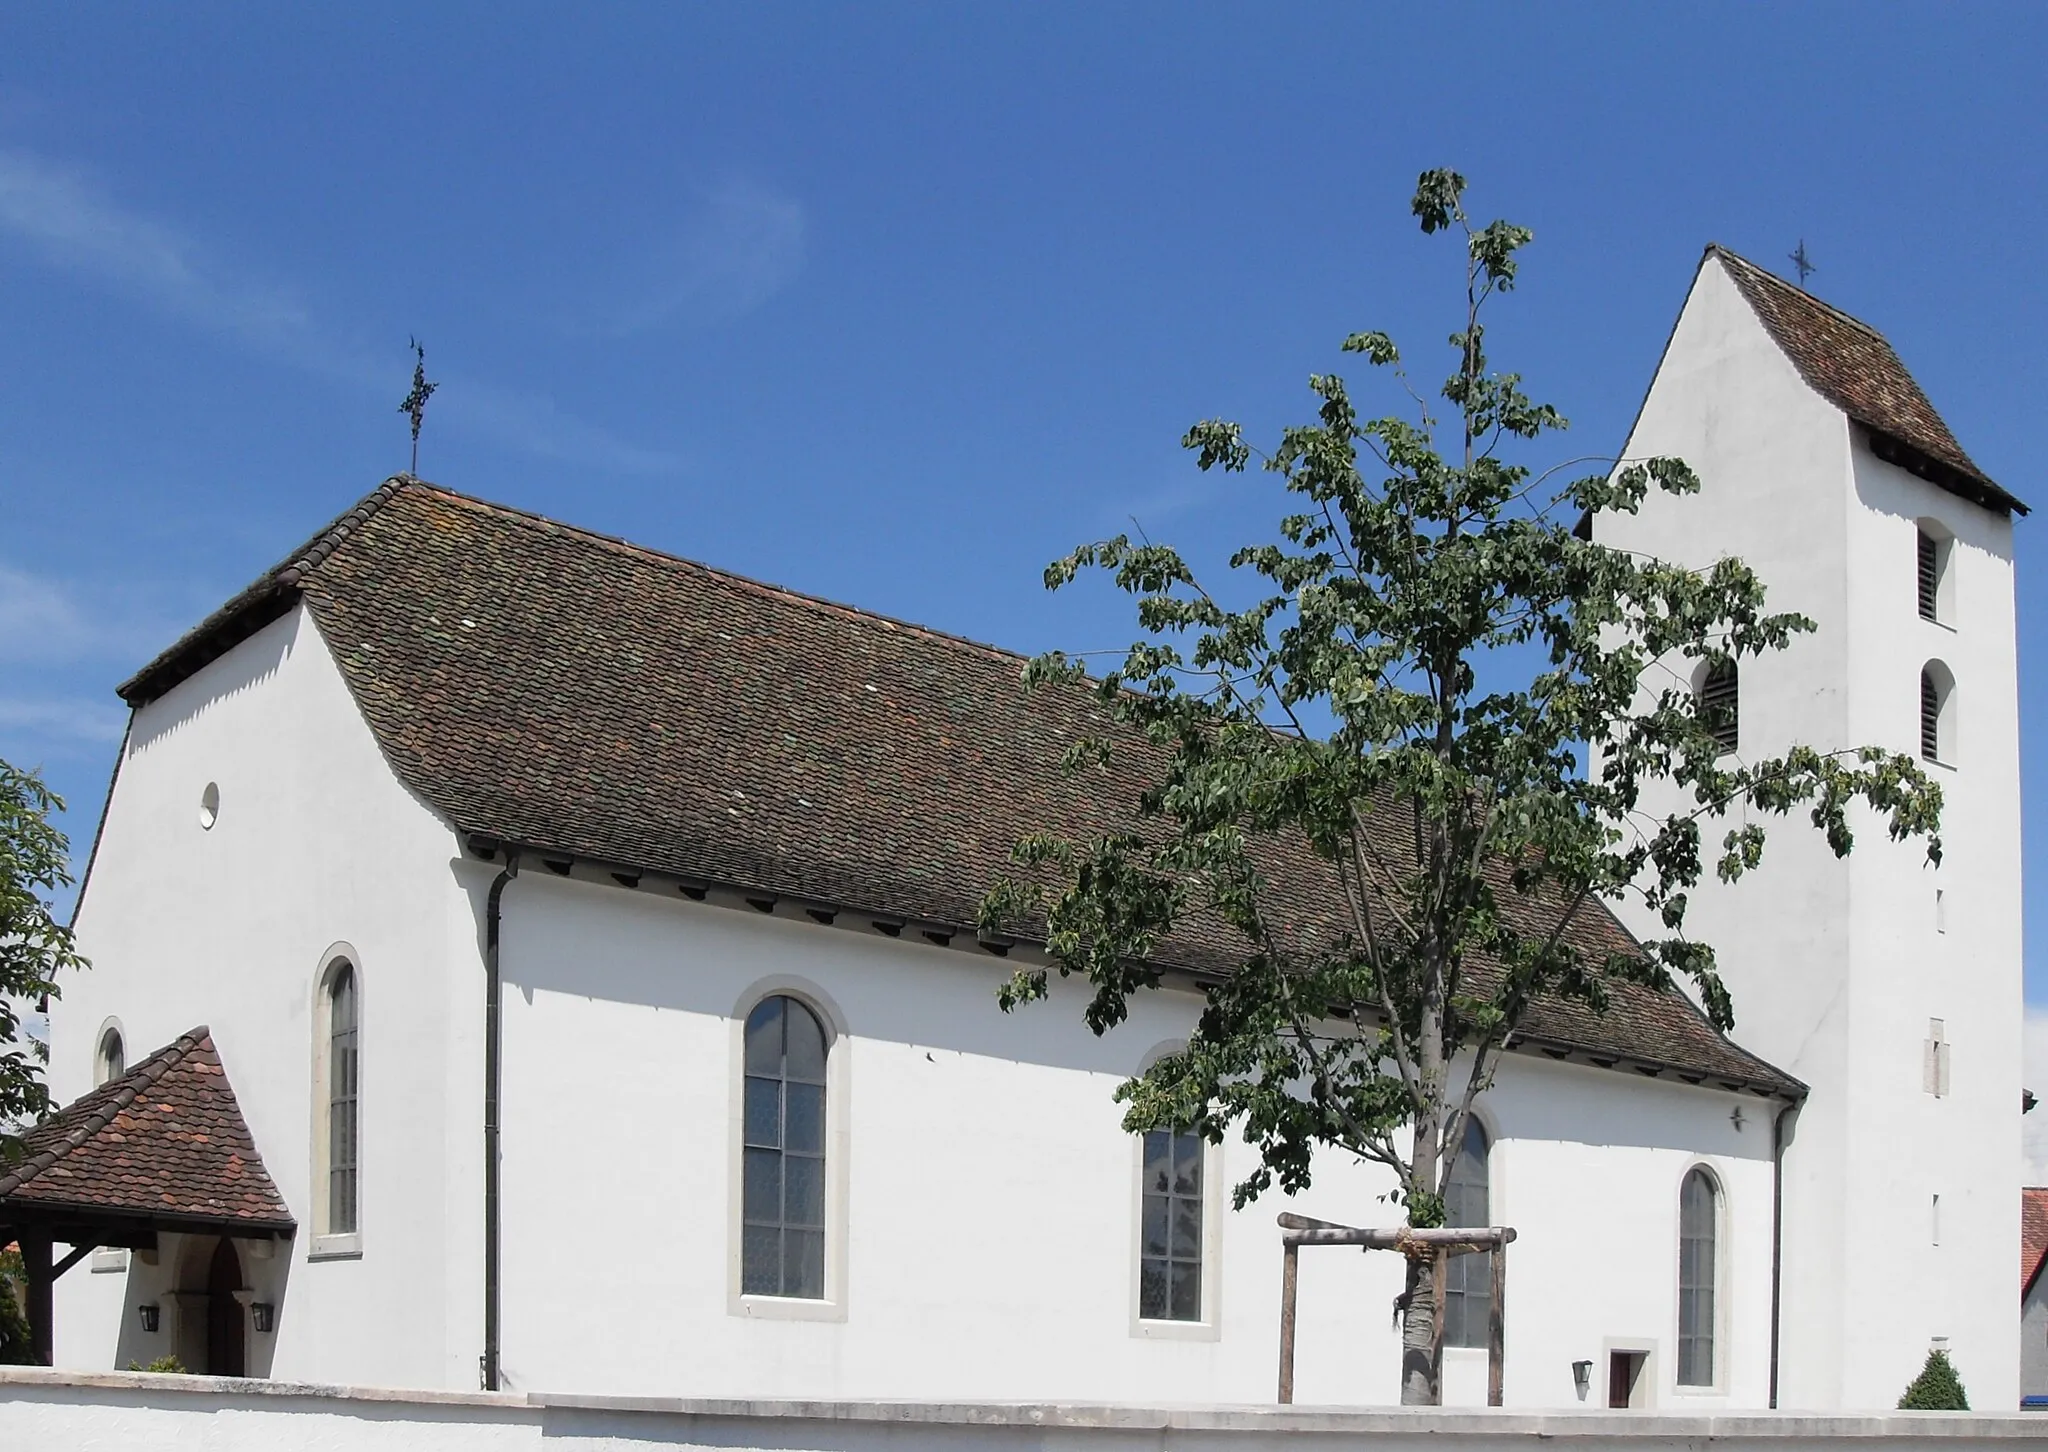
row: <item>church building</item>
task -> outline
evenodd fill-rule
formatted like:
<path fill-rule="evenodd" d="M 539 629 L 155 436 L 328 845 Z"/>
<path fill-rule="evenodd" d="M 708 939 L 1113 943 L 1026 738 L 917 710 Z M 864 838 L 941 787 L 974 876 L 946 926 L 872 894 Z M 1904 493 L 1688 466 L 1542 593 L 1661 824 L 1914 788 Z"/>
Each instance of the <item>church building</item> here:
<path fill-rule="evenodd" d="M 1101 1038 L 1083 1026 L 1076 987 L 1006 1016 L 994 991 L 1034 945 L 977 933 L 976 905 L 1026 831 L 1100 829 L 1130 809 L 1133 782 L 1059 774 L 1060 753 L 1095 721 L 1085 697 L 1022 693 L 1014 654 L 765 584 L 401 476 L 378 488 L 120 686 L 132 714 L 77 910 L 78 943 L 94 964 L 51 1007 L 53 1118 L 0 1175 L 0 1221 L 37 1261 L 55 1364 L 97 1370 L 173 1357 L 190 1370 L 330 1383 L 708 1397 L 1264 1403 L 1276 1396 L 1285 1211 L 1349 1225 L 1395 1224 L 1384 1173 L 1326 1154 L 1308 1191 L 1230 1208 L 1249 1148 L 1122 1129 L 1114 1086 L 1188 1033 L 1201 1007 L 1201 953 L 1166 963 L 1169 984 Z M 1889 1406 L 1942 1337 L 1980 1407 L 2016 1404 L 2021 929 L 2012 520 L 2026 508 L 1974 466 L 1879 334 L 1720 248 L 1704 255 L 1626 450 L 1686 457 L 1706 492 L 1589 523 L 1594 539 L 1700 566 L 1737 554 L 1820 629 L 1781 655 L 1691 687 L 1731 704 L 1728 751 L 1876 744 L 1921 756 L 1945 791 L 1943 866 L 1871 829 L 1844 862 L 1794 820 L 1752 882 L 1695 895 L 1694 926 L 1719 949 L 1739 1023 L 1724 1037 L 1684 995 L 1622 987 L 1608 1013 L 1540 1003 L 1516 1038 L 1460 1152 L 1454 1218 L 1516 1231 L 1497 1282 L 1482 1256 L 1460 1257 L 1446 1306 L 1445 1401 L 1486 1403 L 1490 1325 L 1499 1317 L 1506 1406 L 1861 1409 Z M 1359 1405 L 1398 1401 L 1397 1256 L 1304 1247 L 1293 1324 L 1296 1402 Z M 1652 929 L 1617 906 L 1577 928 L 1602 953 Z"/>

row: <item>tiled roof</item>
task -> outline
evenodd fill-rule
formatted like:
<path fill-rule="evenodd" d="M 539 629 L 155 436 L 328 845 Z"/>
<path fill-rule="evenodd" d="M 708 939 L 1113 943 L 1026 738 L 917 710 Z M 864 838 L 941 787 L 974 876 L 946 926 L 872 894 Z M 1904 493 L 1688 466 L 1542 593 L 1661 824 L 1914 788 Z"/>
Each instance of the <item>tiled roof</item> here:
<path fill-rule="evenodd" d="M 256 1150 L 207 1028 L 194 1029 L 24 1134 L 22 1161 L 0 1176 L 0 1221 L 14 1211 L 69 1214 L 75 1220 L 96 1214 L 151 1221 L 232 1226 L 243 1231 L 290 1235 L 296 1226 Z"/>
<path fill-rule="evenodd" d="M 2048 1187 L 2022 1188 L 2021 1295 L 2025 1296 L 2042 1270 L 2044 1259 L 2048 1259 Z"/>
<path fill-rule="evenodd" d="M 1034 829 L 1089 835 L 1127 821 L 1141 782 L 1127 752 L 1120 773 L 1066 777 L 1056 766 L 1066 746 L 1104 726 L 1092 697 L 1080 689 L 1024 694 L 1018 655 L 805 596 L 409 480 L 393 480 L 240 599 L 267 602 L 274 590 L 302 593 L 373 731 L 401 779 L 464 833 L 549 854 L 973 933 L 979 899 L 1007 867 L 1013 842 Z M 1685 997 L 1621 987 L 1609 1014 L 1548 1002 L 1530 1014 L 1525 1037 L 1551 1046 L 1777 1093 L 1799 1092 L 1794 1081 L 1716 1034 Z M 1279 854 L 1268 873 L 1298 935 L 1333 932 L 1335 886 L 1307 852 Z M 247 632 L 233 612 L 215 617 L 121 688 L 138 705 Z M 1191 932 L 1167 945 L 1161 958 L 1196 971 L 1229 963 L 1232 944 L 1219 933 Z M 1633 941 L 1603 909 L 1587 908 L 1577 938 L 1593 952 L 1631 951 Z M 274 605 L 244 606 L 248 621 L 275 618 Z"/>
<path fill-rule="evenodd" d="M 1987 507 L 2026 514 L 2028 507 L 1993 481 L 1969 458 L 1882 333 L 1719 245 L 1710 245 L 1706 255 L 1719 258 L 1748 303 L 1808 385 L 1848 416 L 1887 440 L 1908 446 L 1895 460 L 1954 492 Z"/>

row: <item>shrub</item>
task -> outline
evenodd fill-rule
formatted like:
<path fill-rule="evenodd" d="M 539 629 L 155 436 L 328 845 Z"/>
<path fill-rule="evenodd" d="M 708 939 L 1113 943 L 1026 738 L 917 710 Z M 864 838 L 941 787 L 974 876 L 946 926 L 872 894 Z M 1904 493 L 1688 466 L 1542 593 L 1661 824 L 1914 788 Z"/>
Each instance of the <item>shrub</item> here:
<path fill-rule="evenodd" d="M 1966 1392 L 1945 1350 L 1933 1349 L 1929 1353 L 1924 1367 L 1908 1387 L 1898 1403 L 1900 1409 L 1919 1410 L 1968 1411 L 1969 1407 Z"/>
<path fill-rule="evenodd" d="M 29 1328 L 25 1313 L 26 1279 L 18 1251 L 11 1249 L 0 1249 L 0 1364 L 31 1364 L 33 1360 Z"/>

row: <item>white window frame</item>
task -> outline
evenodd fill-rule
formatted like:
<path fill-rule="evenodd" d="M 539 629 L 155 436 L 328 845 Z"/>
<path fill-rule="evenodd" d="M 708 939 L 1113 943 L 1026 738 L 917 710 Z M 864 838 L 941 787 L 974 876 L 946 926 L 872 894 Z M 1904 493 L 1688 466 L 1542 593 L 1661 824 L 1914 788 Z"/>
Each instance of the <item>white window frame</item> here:
<path fill-rule="evenodd" d="M 116 1036 L 121 1043 L 124 1061 L 123 1074 L 134 1065 L 128 1060 L 129 1038 L 126 1029 L 118 1017 L 110 1016 L 103 1021 L 92 1041 L 92 1087 L 96 1090 L 118 1075 L 105 1075 L 106 1064 L 103 1050 L 109 1035 Z M 118 1247 L 101 1247 L 94 1250 L 89 1261 L 89 1273 L 125 1272 L 128 1265 L 128 1251 Z"/>
<path fill-rule="evenodd" d="M 321 955 L 313 980 L 310 1019 L 313 1028 L 311 1098 L 311 1171 L 309 1201 L 313 1231 L 308 1253 L 311 1260 L 358 1259 L 363 1253 L 367 1198 L 365 1087 L 370 1079 L 365 1069 L 367 1054 L 365 971 L 361 954 L 350 943 L 336 942 Z M 338 967 L 345 963 L 352 974 L 357 1036 L 356 1199 L 355 1229 L 344 1232 L 330 1231 L 329 1153 L 330 1149 L 329 1109 L 330 1105 L 331 989 Z"/>
<path fill-rule="evenodd" d="M 1727 1393 L 1732 1356 L 1730 1303 L 1731 1217 L 1727 1177 L 1717 1164 L 1703 1158 L 1690 1161 L 1678 1177 L 1675 1188 L 1671 1264 L 1673 1277 L 1671 1387 L 1674 1396 L 1723 1396 Z M 1715 1208 L 1714 1247 L 1713 1381 L 1705 1384 L 1679 1383 L 1681 1321 L 1683 1206 L 1684 1185 L 1695 1170 L 1703 1172 L 1713 1187 Z M 1648 1377 L 1655 1368 L 1647 1365 L 1643 1376 Z M 1631 1349 L 1617 1344 L 1616 1349 Z"/>
<path fill-rule="evenodd" d="M 128 1059 L 129 1040 L 127 1032 L 118 1017 L 109 1016 L 101 1024 L 93 1039 L 91 1047 L 92 1058 L 91 1081 L 95 1090 L 119 1075 L 107 1074 L 104 1050 L 109 1035 L 119 1038 L 123 1053 L 123 1074 L 135 1065 Z"/>
<path fill-rule="evenodd" d="M 750 1318 L 843 1322 L 847 1318 L 850 1091 L 852 1043 L 843 1014 L 827 992 L 809 979 L 780 975 L 754 982 L 736 1004 L 729 1022 L 727 1201 L 728 1205 L 727 1262 L 728 1315 Z M 764 999 L 777 996 L 793 998 L 816 1014 L 826 1033 L 825 1296 L 819 1300 L 743 1293 L 745 1037 L 746 1018 Z"/>
<path fill-rule="evenodd" d="M 1914 566 L 1916 618 L 1954 633 L 1956 627 L 1956 592 L 1954 562 L 1956 540 L 1953 532 L 1939 521 L 1927 516 L 1915 521 L 1915 559 Z M 1918 559 L 1919 541 L 1922 535 L 1934 543 L 1936 581 L 1933 617 L 1920 614 L 1918 608 Z"/>
<path fill-rule="evenodd" d="M 1958 684 L 1952 669 L 1940 658 L 1930 658 L 1924 663 L 1915 685 L 1915 750 L 1913 754 L 1915 761 L 1954 770 L 1960 758 L 1958 704 Z M 1936 753 L 1931 757 L 1924 754 L 1923 713 L 1923 682 L 1934 686 L 1938 698 L 1935 739 Z"/>
<path fill-rule="evenodd" d="M 1506 1224 L 1500 1212 L 1501 1194 L 1499 1179 L 1500 1159 L 1498 1152 L 1500 1141 L 1499 1131 L 1486 1106 L 1474 1104 L 1468 1112 L 1468 1121 L 1477 1125 L 1486 1143 L 1485 1169 L 1487 1182 L 1488 1213 L 1487 1218 L 1490 1225 Z M 1445 1356 L 1486 1357 L 1489 1348 L 1483 1343 L 1476 1346 L 1453 1344 L 1446 1337 L 1443 1347 Z M 1452 1263 L 1470 1258 L 1470 1254 L 1453 1258 Z M 1438 1316 L 1444 1316 L 1446 1307 L 1439 1305 Z M 1489 1309 L 1491 1302 L 1491 1283 L 1489 1278 L 1488 1287 Z"/>
<path fill-rule="evenodd" d="M 1922 1067 L 1922 1091 L 1938 1100 L 1948 1098 L 1952 1093 L 1952 1042 L 1947 1035 L 1945 1018 L 1930 1018 L 1927 1037 L 1923 1042 Z"/>

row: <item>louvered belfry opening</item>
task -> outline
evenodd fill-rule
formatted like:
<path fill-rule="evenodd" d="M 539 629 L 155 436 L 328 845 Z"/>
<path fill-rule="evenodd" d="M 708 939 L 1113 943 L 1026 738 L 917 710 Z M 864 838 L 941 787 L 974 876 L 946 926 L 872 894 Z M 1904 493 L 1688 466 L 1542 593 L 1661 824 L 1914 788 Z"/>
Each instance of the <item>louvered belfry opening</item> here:
<path fill-rule="evenodd" d="M 1939 546 L 1937 541 L 1922 529 L 1917 535 L 1918 549 L 1917 566 L 1918 606 L 1920 617 L 1932 621 L 1938 618 L 1937 610 L 1939 577 Z"/>
<path fill-rule="evenodd" d="M 1706 724 L 1721 752 L 1735 752 L 1739 738 L 1739 683 L 1737 667 L 1732 660 L 1721 660 L 1708 667 L 1698 692 L 1698 708 L 1701 721 Z"/>
<path fill-rule="evenodd" d="M 1923 669 L 1920 678 L 1920 745 L 1923 758 L 1930 761 L 1940 761 L 1940 717 L 1942 701 L 1940 688 L 1930 672 Z"/>

